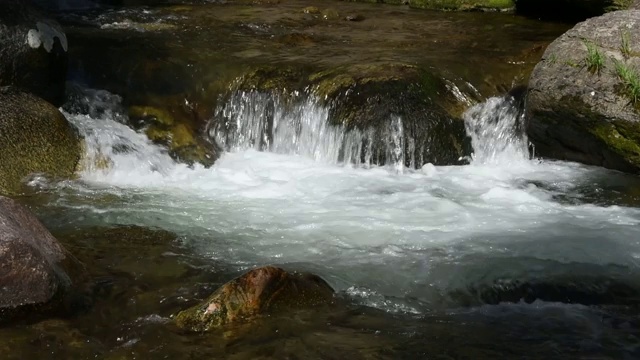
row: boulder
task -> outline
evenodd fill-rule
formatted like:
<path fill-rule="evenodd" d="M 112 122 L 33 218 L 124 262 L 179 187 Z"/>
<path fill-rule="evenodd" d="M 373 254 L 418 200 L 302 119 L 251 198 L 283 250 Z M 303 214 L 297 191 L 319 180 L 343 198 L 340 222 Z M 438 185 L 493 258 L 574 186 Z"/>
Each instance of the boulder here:
<path fill-rule="evenodd" d="M 260 128 L 264 134 L 254 131 L 251 135 L 255 137 L 254 141 L 268 143 L 275 124 L 274 113 L 302 111 L 308 114 L 305 103 L 311 98 L 320 108 L 315 111 L 327 110 L 327 120 L 331 126 L 341 127 L 345 134 L 340 152 L 342 161 L 370 165 L 391 165 L 413 167 L 420 167 L 426 163 L 440 165 L 465 164 L 464 157 L 471 153 L 470 139 L 466 134 L 462 114 L 471 101 L 451 83 L 439 76 L 435 71 L 408 64 L 382 62 L 382 63 L 347 65 L 327 68 L 323 70 L 294 66 L 267 66 L 248 72 L 235 85 L 249 103 L 235 104 L 231 108 L 251 108 L 253 113 L 259 114 Z M 225 117 L 225 111 L 218 111 L 210 127 L 218 132 L 222 129 L 223 136 L 217 136 L 221 145 L 227 143 L 225 134 L 236 131 L 233 127 L 239 120 Z"/>
<path fill-rule="evenodd" d="M 29 1 L 17 0 L 0 0 L 0 54 L 0 86 L 12 85 L 37 95 L 57 106 L 63 104 L 68 62 L 67 51 L 67 39 L 63 30 L 57 22 L 47 16 L 31 5 Z"/>
<path fill-rule="evenodd" d="M 609 13 L 580 23 L 553 42 L 547 49 L 531 75 L 527 100 L 527 133 L 535 148 L 535 155 L 596 165 L 637 174 L 640 169 L 640 34 L 640 10 L 626 10 Z"/>
<path fill-rule="evenodd" d="M 291 273 L 279 268 L 271 266 L 267 266 L 254 269 L 235 279 L 225 284 L 217 290 L 203 303 L 178 313 L 175 319 L 176 325 L 183 330 L 199 332 L 208 331 L 229 324 L 252 320 L 258 316 L 273 313 L 280 313 L 300 309 L 331 304 L 334 300 L 333 296 L 334 291 L 325 281 L 316 275 L 305 273 Z"/>
<path fill-rule="evenodd" d="M 380 63 L 376 64 L 360 64 L 335 68 L 313 74 L 309 77 L 313 84 L 314 94 L 330 108 L 330 121 L 336 125 L 344 125 L 347 130 L 358 129 L 364 133 L 366 138 L 365 142 L 371 145 L 372 162 L 380 165 L 401 162 L 404 166 L 421 168 L 426 163 L 437 165 L 457 165 L 465 163 L 464 157 L 471 153 L 470 139 L 465 132 L 465 126 L 461 116 L 470 103 L 469 99 L 459 91 L 459 96 L 455 95 L 455 85 L 448 82 L 434 71 L 407 64 L 391 63 Z M 367 156 L 366 151 L 362 151 L 362 156 Z"/>
<path fill-rule="evenodd" d="M 58 110 L 50 104 L 35 96 L 10 88 L 0 88 L 0 194 L 19 194 L 24 178 L 35 173 L 41 173 L 54 178 L 69 178 L 73 176 L 81 155 L 82 149 L 81 142 L 75 129 Z"/>
<path fill-rule="evenodd" d="M 17 315 L 24 314 L 32 315 L 49 310 L 53 311 L 62 304 L 66 294 L 72 283 L 72 277 L 83 269 L 76 261 L 50 233 L 28 209 L 11 199 L 0 196 L 0 323 L 10 319 Z"/>
<path fill-rule="evenodd" d="M 210 168 L 218 158 L 220 151 L 214 142 L 208 140 L 198 129 L 199 117 L 196 112 L 179 105 L 173 106 L 166 104 L 162 107 L 144 106 L 129 106 L 129 113 L 130 122 L 134 128 L 143 129 L 150 140 L 157 144 L 167 147 L 171 156 L 176 160 L 191 165 L 198 163 Z"/>

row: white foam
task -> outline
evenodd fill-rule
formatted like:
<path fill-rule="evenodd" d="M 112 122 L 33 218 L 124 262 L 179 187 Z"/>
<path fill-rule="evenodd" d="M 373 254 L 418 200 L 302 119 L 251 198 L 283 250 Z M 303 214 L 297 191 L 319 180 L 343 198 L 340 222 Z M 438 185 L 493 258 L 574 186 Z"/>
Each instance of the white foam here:
<path fill-rule="evenodd" d="M 354 286 L 392 297 L 411 296 L 431 301 L 447 278 L 438 270 L 466 257 L 487 254 L 494 256 L 524 256 L 561 262 L 632 265 L 638 260 L 628 255 L 640 253 L 640 243 L 626 240 L 639 236 L 640 212 L 634 208 L 563 204 L 554 200 L 555 191 L 570 193 L 594 174 L 594 169 L 571 163 L 530 161 L 519 143 L 504 141 L 503 153 L 487 148 L 487 152 L 476 152 L 474 163 L 468 166 L 424 166 L 418 170 L 404 169 L 400 174 L 395 167 L 354 167 L 320 159 L 312 152 L 293 150 L 283 151 L 265 152 L 248 147 L 225 153 L 211 169 L 176 164 L 161 148 L 150 143 L 146 138 L 106 116 L 100 119 L 66 114 L 86 137 L 89 165 L 102 155 L 110 158 L 111 166 L 105 169 L 87 165 L 80 182 L 71 184 L 72 191 L 60 191 L 59 205 L 81 209 L 84 216 L 76 221 L 158 226 L 179 233 L 203 255 L 240 266 L 274 263 L 313 264 L 315 271 L 328 278 L 340 290 Z M 551 184 L 555 190 L 546 190 L 538 183 Z M 106 193 L 117 200 L 99 201 Z M 86 213 L 85 206 L 91 206 L 96 212 Z M 83 193 L 81 201 L 74 194 Z"/>

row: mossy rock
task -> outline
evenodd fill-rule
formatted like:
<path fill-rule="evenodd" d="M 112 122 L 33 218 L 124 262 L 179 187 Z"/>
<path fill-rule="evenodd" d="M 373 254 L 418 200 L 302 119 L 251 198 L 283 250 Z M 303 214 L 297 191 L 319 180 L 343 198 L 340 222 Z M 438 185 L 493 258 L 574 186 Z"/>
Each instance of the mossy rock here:
<path fill-rule="evenodd" d="M 258 67 L 249 71 L 231 87 L 236 91 L 251 91 L 263 93 L 280 106 L 289 107 L 311 95 L 319 104 L 329 109 L 329 122 L 335 126 L 344 126 L 345 131 L 360 130 L 366 137 L 362 144 L 361 159 L 350 159 L 359 162 L 378 165 L 397 164 L 398 160 L 391 152 L 389 139 L 394 131 L 402 133 L 404 165 L 417 168 L 427 163 L 442 165 L 462 164 L 462 158 L 471 152 L 470 140 L 466 135 L 461 115 L 470 104 L 457 98 L 450 89 L 453 84 L 446 81 L 434 70 L 410 64 L 381 62 L 364 64 L 346 65 L 322 69 L 291 65 Z M 397 122 L 398 117 L 401 122 L 399 129 Z M 267 123 L 265 129 L 272 127 Z M 215 120 L 219 123 L 225 120 Z"/>
<path fill-rule="evenodd" d="M 640 173 L 640 102 L 633 94 L 640 82 L 640 39 L 637 35 L 640 22 L 640 10 L 627 10 L 610 13 L 590 19 L 577 25 L 552 43 L 548 48 L 531 75 L 527 100 L 527 132 L 536 149 L 536 154 L 540 156 L 580 162 L 632 173 Z M 618 74 L 620 68 L 628 69 L 630 74 L 636 78 L 635 85 Z M 602 60 L 599 69 L 594 69 L 590 61 L 590 57 Z M 628 35 L 627 51 L 623 51 L 623 35 L 626 31 Z"/>
<path fill-rule="evenodd" d="M 219 151 L 213 143 L 207 140 L 203 134 L 200 134 L 196 128 L 197 122 L 187 116 L 179 109 L 166 109 L 149 106 L 131 106 L 129 109 L 129 117 L 134 127 L 140 128 L 144 128 L 146 133 L 150 140 L 157 144 L 162 145 L 167 147 L 171 156 L 177 160 L 191 165 L 195 163 L 199 163 L 207 167 L 211 166 L 219 156 Z"/>
<path fill-rule="evenodd" d="M 38 97 L 9 88 L 0 88 L 0 193 L 7 194 L 16 194 L 21 192 L 22 183 L 25 178 L 35 173 L 40 173 L 56 179 L 65 179 L 72 178 L 81 156 L 82 150 L 81 141 L 76 130 L 56 108 Z"/>
<path fill-rule="evenodd" d="M 363 64 L 334 68 L 312 74 L 309 78 L 314 92 L 319 99 L 330 108 L 330 121 L 337 125 L 343 125 L 348 129 L 356 129 L 364 131 L 373 131 L 372 150 L 376 155 L 376 163 L 383 164 L 391 161 L 387 157 L 388 137 L 393 136 L 389 131 L 401 131 L 405 166 L 420 167 L 426 163 L 441 165 L 461 164 L 461 158 L 471 153 L 470 141 L 466 134 L 461 116 L 469 104 L 458 100 L 449 89 L 446 81 L 433 70 L 407 64 L 387 63 L 363 65 Z M 401 129 L 391 129 L 394 117 L 401 119 Z"/>
<path fill-rule="evenodd" d="M 326 282 L 316 275 L 304 273 L 291 273 L 273 266 L 267 266 L 252 270 L 237 278 L 225 284 L 217 290 L 203 303 L 178 313 L 175 318 L 176 325 L 183 330 L 201 332 L 212 330 L 230 324 L 248 322 L 259 316 L 275 313 L 286 313 L 297 309 L 312 308 L 333 303 L 333 290 Z"/>

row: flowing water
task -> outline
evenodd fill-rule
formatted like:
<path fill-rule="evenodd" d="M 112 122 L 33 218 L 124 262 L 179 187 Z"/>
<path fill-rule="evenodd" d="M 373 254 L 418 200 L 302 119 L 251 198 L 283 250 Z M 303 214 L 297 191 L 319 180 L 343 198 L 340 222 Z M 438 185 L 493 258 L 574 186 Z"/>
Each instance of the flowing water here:
<path fill-rule="evenodd" d="M 434 166 L 410 157 L 417 141 L 403 131 L 403 118 L 391 117 L 386 128 L 354 130 L 328 125 L 329 110 L 308 94 L 294 93 L 285 101 L 274 95 L 250 91 L 231 93 L 221 105 L 207 88 L 215 83 L 225 90 L 246 63 L 300 63 L 333 67 L 348 64 L 407 63 L 440 69 L 452 80 L 449 90 L 464 97 L 463 86 L 469 87 L 477 100 L 524 81 L 547 43 L 568 28 L 507 15 L 418 12 L 405 8 L 328 1 L 329 15 L 304 13 L 308 0 L 252 2 L 251 6 L 223 1 L 187 1 L 184 6 L 101 9 L 86 1 L 68 1 L 64 4 L 84 11 L 62 13 L 70 40 L 71 79 L 120 93 L 132 104 L 147 104 L 146 95 L 176 96 L 183 104 L 192 97 L 215 110 L 207 134 L 226 150 L 212 168 L 175 163 L 165 150 L 129 127 L 123 100 L 107 91 L 89 91 L 64 113 L 85 138 L 86 152 L 79 180 L 58 182 L 35 176 L 23 201 L 30 204 L 51 231 L 86 265 L 99 286 L 94 290 L 95 304 L 74 317 L 0 328 L 0 354 L 6 359 L 78 358 L 137 359 L 557 359 L 640 359 L 640 178 L 568 162 L 539 160 L 523 131 L 523 120 L 513 99 L 495 96 L 468 109 L 463 118 L 475 151 L 465 166 Z M 328 281 L 346 305 L 337 309 L 286 314 L 203 335 L 183 334 L 171 326 L 171 315 L 202 300 L 218 286 L 250 268 L 267 264 L 314 272 Z M 363 15 L 365 21 L 344 21 L 349 14 Z M 130 225 L 152 229 L 148 234 Z"/>
<path fill-rule="evenodd" d="M 342 358 L 338 355 L 354 352 L 361 357 L 373 348 L 377 358 L 540 358 L 544 357 L 635 358 L 640 354 L 638 303 L 640 292 L 640 210 L 633 194 L 640 184 L 635 177 L 572 163 L 530 159 L 527 137 L 519 131 L 522 119 L 509 98 L 492 98 L 469 109 L 464 117 L 475 151 L 468 166 L 434 166 L 429 163 L 418 169 L 403 168 L 402 154 L 385 166 L 376 166 L 348 153 L 367 150 L 362 132 L 351 133 L 327 125 L 327 110 L 310 99 L 288 107 L 243 92 L 219 109 L 227 112 L 228 122 L 226 129 L 211 129 L 211 135 L 222 141 L 228 151 L 211 169 L 175 163 L 165 151 L 117 120 L 122 119 L 115 96 L 100 92 L 87 114 L 65 113 L 85 137 L 87 144 L 86 164 L 79 180 L 52 184 L 36 177 L 30 185 L 50 195 L 40 211 L 53 229 L 84 228 L 96 225 L 141 225 L 175 232 L 187 250 L 203 261 L 223 265 L 229 275 L 263 264 L 276 264 L 298 270 L 310 270 L 324 277 L 358 312 L 358 316 L 330 320 L 322 331 L 312 327 L 290 330 L 287 336 L 266 325 L 257 330 L 259 340 L 239 341 L 243 350 L 276 346 L 264 339 L 303 339 L 288 352 L 271 354 L 277 358 L 298 354 L 303 358 Z M 395 124 L 402 119 L 390 119 L 389 152 L 406 139 Z M 129 325 L 118 335 L 139 342 L 163 343 L 161 335 L 140 340 Z M 152 307 L 141 312 L 165 320 L 168 314 Z M 273 126 L 265 126 L 264 113 L 273 113 Z M 342 337 L 333 327 L 355 331 Z M 245 358 L 255 358 L 257 353 L 249 352 Z M 322 353 L 327 346 L 336 352 Z"/>

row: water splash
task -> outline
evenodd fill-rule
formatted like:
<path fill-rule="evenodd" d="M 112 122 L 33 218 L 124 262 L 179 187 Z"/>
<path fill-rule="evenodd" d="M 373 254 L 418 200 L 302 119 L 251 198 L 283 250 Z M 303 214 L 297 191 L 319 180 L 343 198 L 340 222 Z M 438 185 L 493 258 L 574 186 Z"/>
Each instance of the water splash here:
<path fill-rule="evenodd" d="M 321 104 L 313 97 L 294 93 L 292 99 L 283 99 L 277 95 L 255 91 L 237 91 L 221 106 L 217 109 L 214 121 L 210 127 L 210 136 L 227 151 L 234 152 L 252 149 L 283 154 L 304 156 L 328 164 L 344 164 L 368 168 L 374 165 L 388 165 L 400 172 L 404 171 L 406 144 L 416 144 L 405 135 L 403 121 L 398 115 L 393 117 L 386 128 L 347 129 L 341 125 L 332 125 L 329 118 L 329 109 Z"/>
<path fill-rule="evenodd" d="M 483 103 L 475 105 L 465 112 L 464 117 L 467 134 L 471 137 L 473 150 L 472 163 L 477 164 L 504 164 L 519 163 L 529 160 L 528 140 L 523 127 L 523 114 L 520 110 L 516 101 L 510 96 L 490 98 Z"/>

